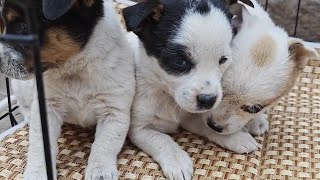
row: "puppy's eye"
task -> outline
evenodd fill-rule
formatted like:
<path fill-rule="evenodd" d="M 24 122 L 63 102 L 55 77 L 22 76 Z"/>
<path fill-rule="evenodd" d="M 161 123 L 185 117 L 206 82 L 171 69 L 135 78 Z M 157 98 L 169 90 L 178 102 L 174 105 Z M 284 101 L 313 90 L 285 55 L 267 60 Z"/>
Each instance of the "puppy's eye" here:
<path fill-rule="evenodd" d="M 241 109 L 246 112 L 253 114 L 260 112 L 262 109 L 266 107 L 265 105 L 257 104 L 253 105 L 245 105 L 241 106 Z"/>
<path fill-rule="evenodd" d="M 219 63 L 220 65 L 225 63 L 228 59 L 226 56 L 222 56 L 219 61 Z"/>
<path fill-rule="evenodd" d="M 172 62 L 177 66 L 182 67 L 187 66 L 187 61 L 182 59 L 177 59 Z"/>

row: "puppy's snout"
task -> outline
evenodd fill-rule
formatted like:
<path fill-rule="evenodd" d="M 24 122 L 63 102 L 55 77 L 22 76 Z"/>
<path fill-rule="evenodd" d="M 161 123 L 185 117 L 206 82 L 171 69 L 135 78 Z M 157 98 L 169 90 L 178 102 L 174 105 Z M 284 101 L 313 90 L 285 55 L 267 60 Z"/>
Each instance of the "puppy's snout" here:
<path fill-rule="evenodd" d="M 211 109 L 215 103 L 217 98 L 217 97 L 211 94 L 199 94 L 198 96 L 197 94 L 197 99 L 198 107 L 201 109 Z"/>

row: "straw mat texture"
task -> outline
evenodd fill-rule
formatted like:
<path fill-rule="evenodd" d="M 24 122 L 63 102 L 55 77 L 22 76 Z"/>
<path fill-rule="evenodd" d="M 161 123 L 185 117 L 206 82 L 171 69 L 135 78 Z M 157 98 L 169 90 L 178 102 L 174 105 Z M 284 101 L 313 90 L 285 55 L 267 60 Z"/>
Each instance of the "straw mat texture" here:
<path fill-rule="evenodd" d="M 295 88 L 291 91 L 287 97 L 283 98 L 270 114 L 270 121 L 271 125 L 269 133 L 263 137 L 258 137 L 257 139 L 261 145 L 261 149 L 252 154 L 246 155 L 235 154 L 218 147 L 204 138 L 185 132 L 173 135 L 174 140 L 179 143 L 183 149 L 187 151 L 192 158 L 194 163 L 194 179 L 320 179 L 320 60 L 312 60 L 308 64 L 304 71 Z M 60 152 L 58 156 L 58 165 L 59 179 L 82 179 L 84 174 L 84 169 L 86 165 L 95 131 L 68 125 L 63 127 L 63 131 L 59 143 Z M 13 134 L 6 137 L 0 144 L 0 179 L 21 179 L 26 162 L 26 155 L 28 144 L 28 127 L 23 127 Z M 120 179 L 160 179 L 164 178 L 159 165 L 144 153 L 127 141 L 124 147 L 118 158 L 118 167 L 120 175 Z"/>

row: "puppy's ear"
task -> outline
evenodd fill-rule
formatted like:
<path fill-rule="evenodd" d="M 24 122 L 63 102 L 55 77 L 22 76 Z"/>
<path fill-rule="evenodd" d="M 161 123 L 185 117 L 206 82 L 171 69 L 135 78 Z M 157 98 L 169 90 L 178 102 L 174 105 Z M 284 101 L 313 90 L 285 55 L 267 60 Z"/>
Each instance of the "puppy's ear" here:
<path fill-rule="evenodd" d="M 77 0 L 43 0 L 43 12 L 45 17 L 50 20 L 54 20 L 61 16 L 69 10 L 76 1 Z"/>
<path fill-rule="evenodd" d="M 248 5 L 249 7 L 254 8 L 255 7 L 252 1 L 250 0 L 226 0 L 227 4 L 229 5 L 229 9 L 230 11 L 234 16 L 231 21 L 231 23 L 232 27 L 238 31 L 243 23 L 243 16 L 247 16 L 248 15 L 248 11 L 244 5 Z"/>
<path fill-rule="evenodd" d="M 254 8 L 254 5 L 251 0 L 226 0 L 227 4 L 231 5 L 230 6 L 234 4 L 238 3 L 238 1 L 243 3 L 244 4 L 245 4 L 253 8 Z"/>
<path fill-rule="evenodd" d="M 94 4 L 95 0 L 43 0 L 43 12 L 45 17 L 50 20 L 54 20 L 58 18 L 64 14 L 69 10 L 70 10 L 73 5 L 77 3 L 77 4 L 81 4 L 85 6 L 83 7 L 90 7 Z"/>
<path fill-rule="evenodd" d="M 138 3 L 138 4 L 128 7 L 123 10 L 123 16 L 125 21 L 126 27 L 128 31 L 132 31 L 137 34 L 141 34 L 143 30 L 151 25 L 153 25 L 157 24 L 163 13 L 163 8 L 164 6 L 160 0 L 146 0 L 148 1 Z"/>
<path fill-rule="evenodd" d="M 299 71 L 303 70 L 308 60 L 320 59 L 320 55 L 319 54 L 313 47 L 309 47 L 309 46 L 305 44 L 305 42 L 299 39 L 294 38 L 290 38 L 289 41 L 289 46 L 290 60 L 294 61 L 296 69 Z"/>

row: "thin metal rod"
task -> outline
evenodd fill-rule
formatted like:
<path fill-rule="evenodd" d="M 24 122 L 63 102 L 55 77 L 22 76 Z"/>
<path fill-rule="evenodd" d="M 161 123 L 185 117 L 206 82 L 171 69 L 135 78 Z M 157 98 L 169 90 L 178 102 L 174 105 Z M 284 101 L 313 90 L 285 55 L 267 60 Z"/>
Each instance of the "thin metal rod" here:
<path fill-rule="evenodd" d="M 42 132 L 45 157 L 47 176 L 48 180 L 52 180 L 54 179 L 51 155 L 50 145 L 50 141 L 48 125 L 47 116 L 44 88 L 42 74 L 42 67 L 40 59 L 40 54 L 39 43 L 38 43 L 33 46 L 33 54 L 35 70 L 35 73 L 37 85 L 38 99 L 40 115 Z M 29 27 L 30 27 L 29 32 L 31 34 L 38 35 L 37 18 L 34 7 L 29 7 L 27 10 L 28 19 Z"/>
<path fill-rule="evenodd" d="M 35 45 L 33 44 L 38 43 L 38 37 L 34 35 L 18 35 L 9 34 L 1 36 L 0 37 L 0 41 L 6 42 L 17 43 L 27 45 Z"/>
<path fill-rule="evenodd" d="M 8 108 L 8 112 L 11 124 L 11 126 L 14 126 L 18 124 L 14 117 L 12 113 L 12 106 L 11 102 L 10 85 L 9 80 L 10 79 L 6 78 L 6 84 L 7 98 Z"/>
<path fill-rule="evenodd" d="M 299 20 L 299 14 L 300 10 L 301 0 L 298 0 L 298 4 L 296 16 L 295 23 L 294 33 L 294 37 L 296 37 L 298 24 Z"/>
<path fill-rule="evenodd" d="M 8 112 L 6 113 L 0 117 L 0 121 L 1 120 L 6 117 L 11 113 Z M 18 106 L 14 107 L 12 110 L 13 112 L 20 107 Z"/>

